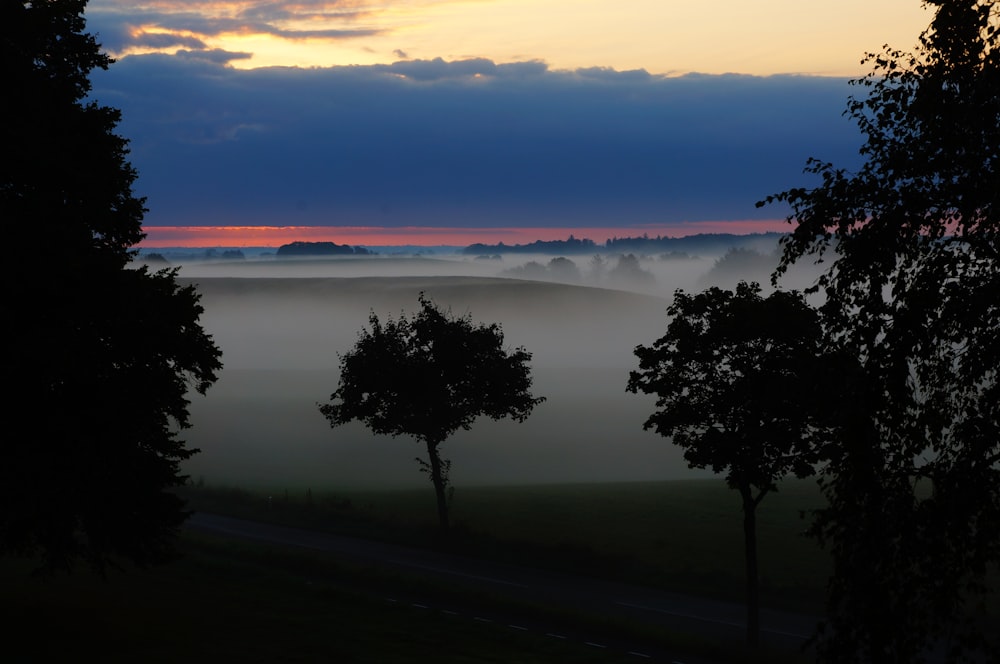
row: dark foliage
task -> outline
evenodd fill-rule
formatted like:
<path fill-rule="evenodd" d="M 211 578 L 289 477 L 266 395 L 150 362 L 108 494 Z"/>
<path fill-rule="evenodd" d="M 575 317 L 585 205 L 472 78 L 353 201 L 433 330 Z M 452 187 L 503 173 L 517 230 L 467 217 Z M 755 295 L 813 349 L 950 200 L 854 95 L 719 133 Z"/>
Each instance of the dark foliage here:
<path fill-rule="evenodd" d="M 731 247 L 753 247 L 763 246 L 772 247 L 783 234 L 770 232 L 755 234 L 697 234 L 679 237 L 649 236 L 608 238 L 602 246 L 589 239 L 578 239 L 571 235 L 567 240 L 544 241 L 540 240 L 525 244 L 506 245 L 502 242 L 494 245 L 477 243 L 464 248 L 463 253 L 469 255 L 528 253 L 541 254 L 592 254 L 599 250 L 616 254 L 629 253 L 677 252 L 698 253 L 716 253 Z"/>
<path fill-rule="evenodd" d="M 111 63 L 85 29 L 84 0 L 16 1 L 0 3 L 0 66 L 9 93 L 0 108 L 3 156 L 0 162 L 0 212 L 8 242 L 19 248 L 44 242 L 49 249 L 44 260 L 23 251 L 6 256 L 2 283 L 8 353 L 5 374 L 9 388 L 4 398 L 3 464 L 0 468 L 0 552 L 40 557 L 47 568 L 64 567 L 81 558 L 100 570 L 117 561 L 156 563 L 171 557 L 173 536 L 186 515 L 181 501 L 169 490 L 185 482 L 178 464 L 193 453 L 176 435 L 188 422 L 188 387 L 204 392 L 216 378 L 220 353 L 197 322 L 202 311 L 195 289 L 177 285 L 174 272 L 127 268 L 137 253 L 131 248 L 143 238 L 144 201 L 131 193 L 136 174 L 127 161 L 127 141 L 114 133 L 120 112 L 88 100 L 90 71 Z"/>
<path fill-rule="evenodd" d="M 655 284 L 656 279 L 653 273 L 641 267 L 638 257 L 632 254 L 619 256 L 614 267 L 609 270 L 607 274 L 609 280 L 615 285 L 630 286 L 650 286 Z"/>
<path fill-rule="evenodd" d="M 319 256 L 348 255 L 370 255 L 369 251 L 362 247 L 354 247 L 347 245 L 341 245 L 331 242 L 313 242 L 297 241 L 288 244 L 282 245 L 276 250 L 276 255 L 280 257 Z"/>
<path fill-rule="evenodd" d="M 817 443 L 829 425 L 828 405 L 821 403 L 820 383 L 831 362 L 821 347 L 822 337 L 819 315 L 798 293 L 777 291 L 764 299 L 757 283 L 739 282 L 735 292 L 712 288 L 693 296 L 678 290 L 668 313 L 671 319 L 666 334 L 649 347 L 638 345 L 639 371 L 631 371 L 627 390 L 657 395 L 656 410 L 643 424 L 683 448 L 689 466 L 724 473 L 728 484 L 740 493 L 744 515 L 748 594 L 748 642 L 757 643 L 759 631 L 755 511 L 764 496 L 777 489 L 777 481 L 791 473 L 800 478 L 812 475 L 821 451 Z"/>
<path fill-rule="evenodd" d="M 411 318 L 403 316 L 382 322 L 373 312 L 369 319 L 370 328 L 362 331 L 353 349 L 340 357 L 340 382 L 329 403 L 320 405 L 320 410 L 333 427 L 355 420 L 361 421 L 376 434 L 412 436 L 426 444 L 429 461 L 417 460 L 430 474 L 436 493 L 440 523 L 445 531 L 449 527 L 447 497 L 449 462 L 440 456 L 439 445 L 459 429 L 468 430 L 479 416 L 495 419 L 511 418 L 519 422 L 524 421 L 536 405 L 545 399 L 531 396 L 530 353 L 521 347 L 509 351 L 503 346 L 504 336 L 499 324 L 473 324 L 469 317 L 455 318 L 443 312 L 421 292 L 419 312 Z"/>
<path fill-rule="evenodd" d="M 504 270 L 501 274 L 508 277 L 531 280 L 544 280 L 550 277 L 546 266 L 536 261 L 529 261 L 523 265 L 514 267 Z"/>
<path fill-rule="evenodd" d="M 654 236 L 611 238 L 606 241 L 604 246 L 606 250 L 621 253 L 628 252 L 649 253 L 666 251 L 679 253 L 712 254 L 731 248 L 750 248 L 771 247 L 779 240 L 782 234 L 769 232 L 753 234 L 697 234 L 674 237 Z"/>
<path fill-rule="evenodd" d="M 846 420 L 845 434 L 832 449 L 823 482 L 830 503 L 813 530 L 834 556 L 835 568 L 830 587 L 829 627 L 819 645 L 823 661 L 915 662 L 926 658 L 931 648 L 944 648 L 949 661 L 962 661 L 976 651 L 995 661 L 1000 654 L 982 599 L 990 571 L 1000 559 L 1000 325 L 1000 258 L 997 241 L 1000 224 L 1000 4 L 992 0 L 937 0 L 925 3 L 937 12 L 912 54 L 888 48 L 867 58 L 874 71 L 855 83 L 866 95 L 849 100 L 847 112 L 859 125 L 865 138 L 861 170 L 852 173 L 815 159 L 807 167 L 823 181 L 814 189 L 793 189 L 768 198 L 791 204 L 794 233 L 785 240 L 779 273 L 805 257 L 833 253 L 835 259 L 819 281 L 831 327 L 831 341 L 861 359 L 866 391 Z"/>
<path fill-rule="evenodd" d="M 741 280 L 749 280 L 758 279 L 765 281 L 774 270 L 779 258 L 773 254 L 769 255 L 751 248 L 731 248 L 724 255 L 717 259 L 709 272 L 699 278 L 699 284 L 706 286 L 714 285 L 720 287 L 730 286 Z"/>
<path fill-rule="evenodd" d="M 564 257 L 557 257 L 550 260 L 546 266 L 534 261 L 530 261 L 523 265 L 503 270 L 502 275 L 520 279 L 557 281 L 565 283 L 578 283 L 581 279 L 581 272 L 573 261 Z"/>
<path fill-rule="evenodd" d="M 547 269 L 554 279 L 568 283 L 576 283 L 580 282 L 582 276 L 580 270 L 572 260 L 564 257 L 555 257 L 550 260 L 547 266 Z"/>

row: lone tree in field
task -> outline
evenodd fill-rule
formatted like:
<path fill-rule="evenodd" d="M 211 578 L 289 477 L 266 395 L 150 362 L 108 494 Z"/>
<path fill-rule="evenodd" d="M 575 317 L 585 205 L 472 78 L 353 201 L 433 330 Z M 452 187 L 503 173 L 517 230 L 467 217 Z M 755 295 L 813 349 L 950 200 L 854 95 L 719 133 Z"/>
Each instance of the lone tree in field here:
<path fill-rule="evenodd" d="M 734 292 L 713 287 L 694 296 L 678 290 L 668 313 L 671 318 L 666 334 L 649 347 L 638 345 L 639 371 L 631 371 L 627 391 L 657 395 L 656 410 L 643 424 L 682 448 L 689 466 L 724 473 L 728 484 L 740 494 L 743 509 L 747 592 L 747 641 L 755 645 L 759 638 L 758 569 L 756 539 L 756 508 L 767 494 L 777 490 L 777 481 L 791 473 L 801 478 L 813 474 L 818 455 L 813 434 L 822 428 L 815 384 L 822 372 L 821 331 L 819 316 L 798 293 L 777 291 L 764 299 L 759 284 L 740 282 Z"/>
<path fill-rule="evenodd" d="M 0 553 L 39 558 L 47 568 L 64 567 L 81 558 L 100 570 L 119 562 L 152 563 L 171 558 L 173 537 L 188 513 L 172 489 L 185 481 L 178 464 L 193 453 L 176 434 L 189 424 L 187 389 L 203 392 L 216 380 L 220 353 L 198 323 L 202 309 L 194 288 L 177 284 L 174 271 L 129 267 L 143 234 L 144 201 L 131 192 L 136 173 L 127 160 L 127 140 L 114 133 L 121 113 L 88 99 L 90 71 L 111 64 L 85 29 L 84 0 L 4 0 L 0 5 L 0 66 L 8 100 L 0 105 L 0 213 L 9 250 L 0 264 L 6 350 L 3 375 L 9 388 L 2 400 L 5 427 L 0 468 Z"/>
<path fill-rule="evenodd" d="M 818 187 L 789 189 L 758 204 L 779 201 L 790 205 L 793 232 L 784 242 L 780 271 L 809 256 L 835 255 L 817 286 L 824 293 L 832 343 L 849 350 L 863 365 L 869 398 L 858 401 L 850 433 L 834 445 L 822 479 L 829 505 L 813 530 L 834 556 L 828 611 L 830 629 L 821 634 L 818 653 L 823 661 L 917 662 L 942 645 L 949 661 L 960 661 L 973 651 L 983 660 L 1000 661 L 1000 645 L 983 596 L 996 589 L 995 574 L 1000 559 L 1000 155 L 1000 3 L 995 0 L 936 0 L 923 3 L 936 13 L 911 54 L 890 48 L 867 57 L 873 72 L 854 82 L 865 94 L 849 99 L 847 112 L 863 131 L 862 166 L 853 172 L 813 159 L 806 169 L 822 178 Z"/>
<path fill-rule="evenodd" d="M 429 472 L 435 491 L 441 528 L 447 532 L 449 525 L 447 492 L 450 462 L 440 456 L 440 445 L 459 429 L 469 430 L 479 415 L 497 420 L 510 417 L 521 423 L 544 398 L 533 397 L 529 391 L 532 381 L 528 364 L 532 355 L 521 346 L 510 351 L 505 349 L 503 332 L 498 324 L 476 325 L 467 317 L 457 318 L 443 312 L 421 292 L 419 299 L 421 310 L 411 320 L 403 316 L 383 322 L 372 312 L 369 319 L 370 329 L 363 330 L 353 349 L 340 357 L 340 382 L 329 403 L 320 405 L 320 410 L 333 427 L 358 419 L 376 434 L 410 435 L 426 444 L 427 460 L 416 459 Z"/>

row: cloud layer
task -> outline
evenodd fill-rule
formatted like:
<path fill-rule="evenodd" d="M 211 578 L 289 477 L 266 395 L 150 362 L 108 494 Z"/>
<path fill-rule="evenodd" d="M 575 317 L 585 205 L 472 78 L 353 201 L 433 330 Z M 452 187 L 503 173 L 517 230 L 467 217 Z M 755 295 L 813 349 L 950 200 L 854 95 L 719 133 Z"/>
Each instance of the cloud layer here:
<path fill-rule="evenodd" d="M 777 218 L 785 213 L 779 209 L 756 210 L 753 202 L 777 191 L 811 182 L 801 172 L 807 157 L 814 156 L 848 166 L 857 161 L 858 131 L 841 115 L 850 89 L 845 79 L 790 76 L 688 76 L 669 78 L 597 68 L 555 72 L 541 62 L 496 63 L 486 59 L 401 61 L 391 65 L 237 70 L 224 64 L 245 54 L 190 48 L 173 55 L 128 56 L 94 78 L 94 98 L 123 110 L 122 133 L 132 140 L 132 161 L 140 173 L 136 192 L 148 196 L 147 225 L 546 226 L 611 226 L 705 220 Z"/>
<path fill-rule="evenodd" d="M 209 0 L 161 0 L 140 4 L 118 0 L 93 0 L 90 4 L 90 26 L 99 33 L 102 46 L 115 53 L 125 53 L 142 48 L 167 49 L 177 46 L 188 48 L 205 46 L 204 39 L 226 35 L 266 35 L 290 40 L 313 39 L 333 40 L 375 35 L 379 30 L 357 25 L 358 21 L 368 13 L 364 3 L 341 0 L 276 0 L 234 3 Z"/>

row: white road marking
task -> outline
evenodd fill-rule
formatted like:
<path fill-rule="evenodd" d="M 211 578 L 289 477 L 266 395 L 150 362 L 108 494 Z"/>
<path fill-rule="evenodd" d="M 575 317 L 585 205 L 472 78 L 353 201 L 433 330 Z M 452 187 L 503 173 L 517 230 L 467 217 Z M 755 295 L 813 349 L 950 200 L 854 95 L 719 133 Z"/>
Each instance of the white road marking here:
<path fill-rule="evenodd" d="M 585 645 L 602 649 L 606 649 L 608 647 L 605 645 L 587 641 L 584 641 Z"/>
<path fill-rule="evenodd" d="M 649 659 L 652 657 L 647 654 L 635 651 L 630 651 L 626 654 L 637 657 Z M 681 663 L 675 662 L 672 664 L 679 664 Z"/>
<path fill-rule="evenodd" d="M 508 624 L 507 627 L 517 630 L 522 631 L 528 631 L 528 628 L 521 626 L 512 624 Z"/>
<path fill-rule="evenodd" d="M 565 636 L 553 633 L 546 633 L 545 636 L 558 639 L 562 639 L 563 640 L 567 638 Z"/>

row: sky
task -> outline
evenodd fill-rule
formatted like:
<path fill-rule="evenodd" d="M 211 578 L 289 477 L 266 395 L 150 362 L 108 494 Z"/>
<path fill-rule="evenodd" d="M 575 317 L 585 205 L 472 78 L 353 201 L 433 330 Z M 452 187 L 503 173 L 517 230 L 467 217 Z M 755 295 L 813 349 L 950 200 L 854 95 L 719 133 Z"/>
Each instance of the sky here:
<path fill-rule="evenodd" d="M 119 131 L 132 142 L 130 159 L 140 174 L 134 191 L 147 199 L 146 246 L 273 246 L 297 239 L 367 245 L 509 243 L 564 238 L 571 233 L 600 242 L 612 236 L 787 230 L 783 208 L 753 206 L 768 194 L 812 183 L 802 171 L 808 156 L 851 167 L 862 137 L 842 112 L 853 89 L 847 82 L 866 73 L 861 58 L 887 44 L 908 50 L 932 18 L 918 0 L 767 0 L 757 2 L 646 0 L 232 0 L 223 2 L 191 0 L 90 0 L 87 27 L 118 62 L 93 76 L 93 97 L 124 112 Z"/>

